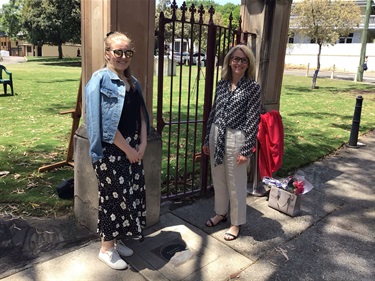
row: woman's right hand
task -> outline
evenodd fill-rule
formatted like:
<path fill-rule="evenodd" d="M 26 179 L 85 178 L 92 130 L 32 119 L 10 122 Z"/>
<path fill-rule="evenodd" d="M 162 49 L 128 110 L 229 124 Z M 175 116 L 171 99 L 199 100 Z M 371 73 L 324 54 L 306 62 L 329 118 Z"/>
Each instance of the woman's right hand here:
<path fill-rule="evenodd" d="M 139 162 L 139 161 L 141 158 L 139 153 L 136 149 L 132 148 L 129 149 L 125 152 L 128 159 L 130 163 L 135 163 Z"/>
<path fill-rule="evenodd" d="M 203 151 L 205 155 L 210 155 L 210 150 L 208 145 L 204 145 L 202 148 Z"/>

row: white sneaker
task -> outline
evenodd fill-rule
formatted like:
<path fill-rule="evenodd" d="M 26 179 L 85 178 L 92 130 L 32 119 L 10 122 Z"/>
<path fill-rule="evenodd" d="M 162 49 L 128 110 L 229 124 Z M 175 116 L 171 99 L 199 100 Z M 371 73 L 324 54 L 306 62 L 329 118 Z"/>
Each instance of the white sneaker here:
<path fill-rule="evenodd" d="M 120 241 L 116 243 L 115 246 L 116 251 L 121 255 L 119 256 L 125 256 L 127 257 L 133 255 L 133 250 L 126 246 Z"/>
<path fill-rule="evenodd" d="M 110 267 L 113 269 L 121 270 L 127 268 L 127 263 L 123 260 L 122 260 L 117 251 L 113 248 L 112 249 L 107 251 L 104 253 L 102 253 L 100 249 L 99 253 L 98 258 L 105 263 Z"/>

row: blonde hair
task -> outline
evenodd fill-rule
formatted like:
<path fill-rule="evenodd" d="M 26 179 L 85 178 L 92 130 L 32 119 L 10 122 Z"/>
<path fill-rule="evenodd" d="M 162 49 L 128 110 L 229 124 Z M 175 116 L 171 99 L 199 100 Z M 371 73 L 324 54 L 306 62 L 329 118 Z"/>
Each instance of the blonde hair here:
<path fill-rule="evenodd" d="M 232 80 L 232 71 L 230 65 L 230 60 L 233 56 L 234 52 L 238 50 L 241 50 L 248 59 L 248 67 L 245 72 L 245 77 L 248 78 L 255 80 L 255 69 L 256 71 L 255 59 L 254 55 L 250 48 L 245 45 L 240 44 L 233 47 L 229 50 L 224 59 L 222 71 L 222 79 L 224 79 L 230 81 Z"/>
<path fill-rule="evenodd" d="M 132 41 L 129 36 L 124 33 L 117 31 L 113 31 L 115 32 L 111 32 L 107 33 L 107 35 L 104 40 L 105 47 L 105 51 L 110 51 L 113 41 L 117 39 L 124 41 L 128 44 L 129 48 L 129 49 L 134 50 L 134 47 Z M 131 70 L 129 65 L 124 71 L 124 75 L 128 80 L 132 88 L 135 89 L 134 79 L 133 78 Z M 106 57 L 105 58 L 105 66 L 107 65 L 108 61 Z"/>

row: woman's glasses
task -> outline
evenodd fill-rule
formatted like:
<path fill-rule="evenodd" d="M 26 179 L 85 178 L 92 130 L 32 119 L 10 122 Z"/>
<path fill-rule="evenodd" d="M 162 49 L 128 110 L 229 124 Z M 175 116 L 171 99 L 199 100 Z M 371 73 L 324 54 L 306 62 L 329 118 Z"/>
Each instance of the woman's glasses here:
<path fill-rule="evenodd" d="M 134 54 L 134 51 L 132 50 L 124 50 L 126 51 L 119 49 L 115 49 L 117 50 L 112 50 L 113 53 L 116 58 L 122 58 L 124 54 L 125 54 L 126 59 L 127 58 L 132 58 Z"/>
<path fill-rule="evenodd" d="M 239 57 L 232 57 L 232 61 L 236 63 L 242 62 L 240 63 L 244 64 L 248 64 L 249 62 L 247 58 L 241 57 L 243 58 Z"/>

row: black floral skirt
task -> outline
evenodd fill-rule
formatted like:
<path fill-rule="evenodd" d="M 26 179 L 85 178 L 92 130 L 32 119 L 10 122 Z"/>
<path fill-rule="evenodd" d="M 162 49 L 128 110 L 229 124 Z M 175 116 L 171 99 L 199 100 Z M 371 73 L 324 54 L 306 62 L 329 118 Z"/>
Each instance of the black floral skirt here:
<path fill-rule="evenodd" d="M 99 197 L 98 227 L 97 231 L 105 241 L 110 241 L 114 239 L 120 239 L 126 236 L 138 237 L 142 242 L 143 238 L 142 229 L 146 224 L 146 202 L 145 185 L 143 164 L 142 160 L 136 163 L 130 163 L 125 153 L 112 143 L 103 148 L 104 157 L 93 164 L 96 175 L 98 179 Z M 132 147 L 136 147 L 140 142 L 138 134 L 134 134 L 134 136 L 125 138 Z"/>

